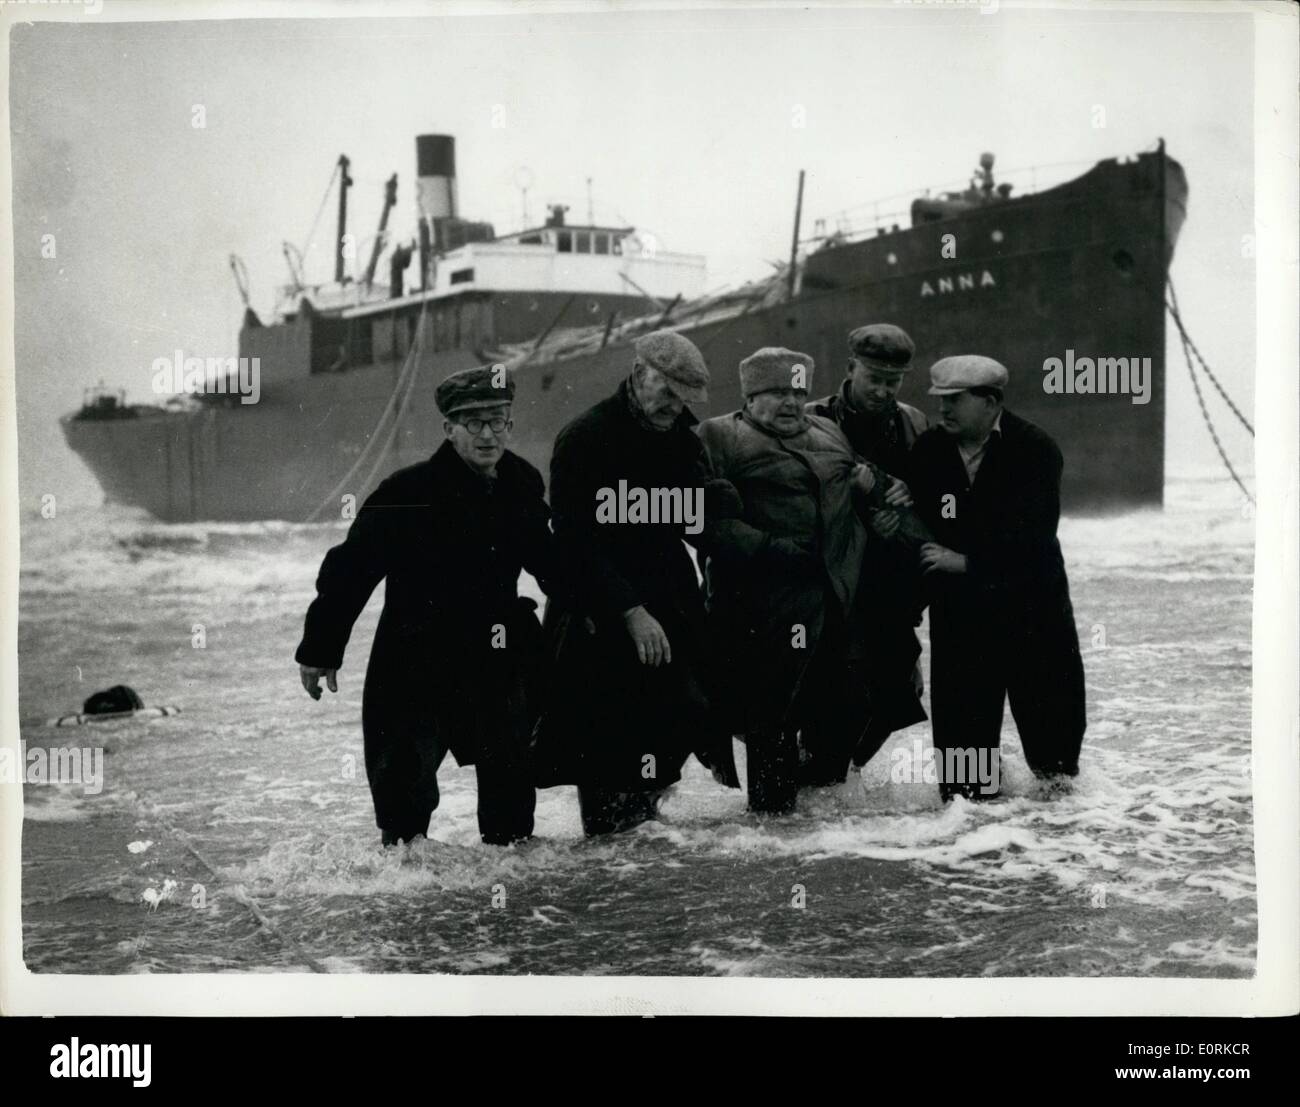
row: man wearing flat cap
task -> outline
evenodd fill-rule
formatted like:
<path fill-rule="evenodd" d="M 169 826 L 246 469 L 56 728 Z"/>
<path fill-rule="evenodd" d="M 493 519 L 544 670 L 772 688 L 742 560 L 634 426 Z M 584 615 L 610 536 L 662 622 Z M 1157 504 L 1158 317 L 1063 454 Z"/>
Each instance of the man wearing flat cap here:
<path fill-rule="evenodd" d="M 711 686 L 732 730 L 746 741 L 747 785 L 750 810 L 776 815 L 793 809 L 801 779 L 800 731 L 827 736 L 833 723 L 863 719 L 862 691 L 841 679 L 855 628 L 850 618 L 867 540 L 862 501 L 872 495 L 883 501 L 889 477 L 858 459 L 836 423 L 805 410 L 815 364 L 807 354 L 771 346 L 757 351 L 739 363 L 743 409 L 702 422 L 697 429 L 709 456 L 712 473 L 723 484 L 706 507 L 707 581 L 710 632 Z M 805 750 L 813 764 L 825 751 Z"/>
<path fill-rule="evenodd" d="M 1057 535 L 1062 454 L 1046 432 L 1002 406 L 1009 371 L 996 360 L 976 354 L 943 358 L 932 366 L 930 394 L 938 396 L 939 425 L 920 436 L 910 458 L 909 483 L 918 511 L 936 539 L 922 548 L 922 562 L 931 590 L 931 709 L 942 797 L 988 798 L 995 793 L 1000 770 L 989 780 L 972 778 L 994 767 L 1005 703 L 1008 699 L 1028 765 L 1038 777 L 1056 780 L 1075 776 L 1086 723 L 1084 677 L 1065 567 Z"/>
<path fill-rule="evenodd" d="M 860 653 L 843 679 L 869 685 L 868 719 L 857 747 L 849 752 L 855 765 L 864 765 L 895 732 L 927 718 L 921 703 L 920 644 L 915 631 L 924 605 L 917 553 L 918 542 L 910 540 L 899 511 L 890 506 L 871 515 L 873 535 L 864 558 L 863 575 L 852 618 L 864 628 Z M 858 455 L 898 478 L 907 471 L 909 450 L 928 425 L 923 412 L 895 398 L 911 367 L 916 347 L 905 330 L 885 322 L 856 327 L 848 336 L 848 369 L 839 391 L 809 405 L 809 412 L 837 422 Z M 848 763 L 822 762 L 830 775 L 823 783 L 834 783 L 845 778 Z"/>
<path fill-rule="evenodd" d="M 514 384 L 503 365 L 457 371 L 437 386 L 435 400 L 444 418 L 445 441 L 429 459 L 393 473 L 367 498 L 343 542 L 326 553 L 296 656 L 305 689 L 319 700 L 321 678 L 334 693 L 351 629 L 378 583 L 386 579 L 385 597 L 365 678 L 362 715 L 366 772 L 385 846 L 424 836 L 439 799 L 437 772 L 448 750 L 460 765 L 476 767 L 478 824 L 484 843 L 506 845 L 532 834 L 535 797 L 527 749 L 535 719 L 543 644 L 534 601 L 517 596 L 519 571 L 526 568 L 549 593 L 553 587 L 556 565 L 541 473 L 509 449 Z"/>
<path fill-rule="evenodd" d="M 928 425 L 925 415 L 916 408 L 897 400 L 897 394 L 912 366 L 915 349 L 912 339 L 903 329 L 886 322 L 857 327 L 848 336 L 849 356 L 846 375 L 838 391 L 810 404 L 810 412 L 834 420 L 842 429 L 858 455 L 892 473 L 902 472 L 912 445 Z"/>
<path fill-rule="evenodd" d="M 548 604 L 546 627 L 554 652 L 554 678 L 534 747 L 539 785 L 577 784 L 582 824 L 587 835 L 626 830 L 654 817 L 663 792 L 679 779 L 684 762 L 692 751 L 726 783 L 737 786 L 728 738 L 716 729 L 700 676 L 704 605 L 693 558 L 683 542 L 699 543 L 707 467 L 688 404 L 706 402 L 709 373 L 700 350 L 681 334 L 662 329 L 635 340 L 630 374 L 609 397 L 571 421 L 557 436 L 551 459 L 550 484 L 554 533 L 573 590 L 569 602 Z M 610 503 L 641 506 L 611 511 Z"/>

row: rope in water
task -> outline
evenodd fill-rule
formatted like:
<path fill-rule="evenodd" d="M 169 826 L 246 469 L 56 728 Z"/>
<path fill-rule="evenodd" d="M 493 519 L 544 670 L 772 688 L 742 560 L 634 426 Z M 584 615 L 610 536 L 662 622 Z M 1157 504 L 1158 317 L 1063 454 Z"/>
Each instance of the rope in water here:
<path fill-rule="evenodd" d="M 227 884 L 234 899 L 246 908 L 258 924 L 315 973 L 328 974 L 328 970 L 317 960 L 301 948 L 294 939 L 280 931 L 241 884 L 230 885 L 211 862 L 206 859 L 191 842 L 186 834 L 168 820 L 158 809 L 154 806 L 150 813 L 171 835 L 175 837 L 196 860 L 220 883 Z"/>

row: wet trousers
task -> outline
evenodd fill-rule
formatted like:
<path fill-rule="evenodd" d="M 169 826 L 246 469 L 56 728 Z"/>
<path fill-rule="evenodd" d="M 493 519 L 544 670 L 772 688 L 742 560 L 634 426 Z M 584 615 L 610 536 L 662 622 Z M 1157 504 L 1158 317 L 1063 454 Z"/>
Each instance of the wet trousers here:
<path fill-rule="evenodd" d="M 535 792 L 530 776 L 523 769 L 480 763 L 475 766 L 477 782 L 477 817 L 482 842 L 491 845 L 506 845 L 529 838 L 534 828 Z M 427 780 L 422 792 L 423 802 L 418 810 L 408 804 L 405 812 L 387 825 L 380 825 L 384 845 L 394 844 L 427 834 L 432 814 L 440 800 L 435 778 Z"/>
<path fill-rule="evenodd" d="M 658 800 L 663 794 L 664 789 L 638 792 L 622 792 L 587 784 L 579 784 L 578 789 L 579 806 L 584 833 L 588 837 L 627 830 L 656 817 Z"/>
<path fill-rule="evenodd" d="M 770 732 L 751 732 L 745 736 L 746 750 L 746 780 L 749 810 L 761 814 L 785 814 L 794 809 L 800 782 L 800 757 L 797 731 L 774 731 Z"/>
<path fill-rule="evenodd" d="M 990 768 L 1000 781 L 999 751 L 1004 705 L 1009 702 L 1028 765 L 1037 777 L 1078 775 L 1078 760 L 1086 724 L 1084 674 L 1072 616 L 1043 625 L 997 626 L 987 619 L 977 621 L 962 617 L 965 613 L 934 604 L 931 609 L 931 710 L 936 761 L 942 797 L 991 798 L 986 779 L 969 780 L 971 766 Z"/>

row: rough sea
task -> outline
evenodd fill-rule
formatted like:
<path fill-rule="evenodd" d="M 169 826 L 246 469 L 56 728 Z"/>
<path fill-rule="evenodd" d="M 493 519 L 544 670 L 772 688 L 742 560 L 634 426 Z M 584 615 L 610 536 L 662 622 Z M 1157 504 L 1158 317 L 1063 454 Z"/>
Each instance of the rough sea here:
<path fill-rule="evenodd" d="M 925 723 L 900 733 L 846 785 L 804 792 L 794 815 L 760 821 L 693 760 L 656 821 L 620 836 L 584 841 L 572 787 L 539 792 L 536 841 L 504 850 L 481 846 L 477 836 L 473 771 L 445 761 L 431 841 L 382 850 L 361 763 L 361 679 L 381 599 L 378 591 L 354 632 L 337 697 L 307 698 L 292 657 L 322 554 L 343 536 L 343 524 L 163 525 L 127 508 L 61 506 L 55 519 L 23 516 L 19 640 L 21 734 L 28 748 L 102 747 L 104 779 L 98 795 L 75 783 L 24 785 L 21 954 L 30 970 L 46 973 L 321 972 L 872 977 L 1250 977 L 1255 971 L 1257 928 L 1250 769 L 1253 522 L 1230 482 L 1183 479 L 1168 484 L 1165 509 L 1062 521 L 1061 532 L 1086 668 L 1089 724 L 1074 792 L 1049 798 L 1034 785 L 1008 712 L 1003 729 L 1002 797 L 990 803 L 941 805 L 934 783 L 899 778 L 931 741 Z M 124 682 L 151 705 L 178 705 L 180 715 L 51 729 L 44 720 L 77 711 L 89 693 Z"/>

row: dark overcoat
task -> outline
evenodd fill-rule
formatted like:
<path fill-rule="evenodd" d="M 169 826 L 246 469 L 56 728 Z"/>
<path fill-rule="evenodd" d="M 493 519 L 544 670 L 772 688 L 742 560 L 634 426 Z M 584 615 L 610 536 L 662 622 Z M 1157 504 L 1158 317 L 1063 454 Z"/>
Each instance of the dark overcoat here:
<path fill-rule="evenodd" d="M 921 433 L 927 429 L 928 422 L 921 410 L 897 400 L 878 416 L 861 411 L 850 402 L 850 382 L 845 380 L 839 391 L 807 405 L 808 412 L 830 419 L 840 427 L 859 456 L 901 479 L 906 470 L 908 453 Z"/>
<path fill-rule="evenodd" d="M 919 663 L 921 649 L 915 630 L 925 603 L 919 560 L 919 545 L 929 538 L 903 529 L 886 541 L 871 533 L 863 563 L 863 575 L 852 618 L 864 631 L 859 640 L 862 652 L 860 660 L 870 690 L 871 716 L 878 733 L 900 729 L 927 718 L 918 695 L 922 685 Z M 808 412 L 829 418 L 839 426 L 858 455 L 899 479 L 905 479 L 909 466 L 908 453 L 928 424 L 923 412 L 897 400 L 877 416 L 863 411 L 850 403 L 850 382 L 845 380 L 838 392 L 807 405 Z"/>
<path fill-rule="evenodd" d="M 697 430 L 708 454 L 713 477 L 730 485 L 739 497 L 731 513 L 711 503 L 707 514 L 707 575 L 712 685 L 736 733 L 792 729 L 804 721 L 797 710 L 813 666 L 831 673 L 842 667 L 850 643 L 842 632 L 858 586 L 867 536 L 860 514 L 853 480 L 858 462 L 842 433 L 832 422 L 813 415 L 805 431 L 785 439 L 765 430 L 740 411 L 701 422 Z M 833 645 L 822 640 L 829 621 L 837 633 Z"/>
<path fill-rule="evenodd" d="M 671 429 L 660 431 L 647 426 L 635 413 L 625 380 L 616 392 L 569 423 L 555 440 L 550 469 L 550 492 L 557 549 L 564 564 L 568 598 L 549 602 L 545 624 L 555 667 L 534 749 L 538 786 L 572 783 L 628 793 L 662 788 L 676 781 L 691 751 L 730 785 L 737 786 L 728 738 L 716 727 L 700 676 L 704 605 L 695 562 L 684 541 L 697 542 L 701 536 L 687 533 L 685 522 L 598 522 L 598 493 L 619 488 L 702 490 L 708 475 L 702 446 L 691 429 L 696 420 L 685 410 Z M 641 605 L 662 625 L 672 650 L 672 664 L 655 667 L 641 664 L 622 616 Z"/>
<path fill-rule="evenodd" d="M 1008 694 L 1028 762 L 1036 771 L 1074 773 L 1086 723 L 1083 669 L 1065 565 L 1057 535 L 1062 454 L 1049 434 L 1005 408 L 972 483 L 969 479 L 954 437 L 937 427 L 927 431 L 918 440 L 910 456 L 908 481 L 918 512 L 940 544 L 965 555 L 968 567 L 965 574 L 933 573 L 929 576 L 932 649 L 932 700 L 936 745 L 996 746 L 1004 693 Z"/>
<path fill-rule="evenodd" d="M 426 816 L 437 804 L 436 768 L 448 750 L 460 765 L 488 763 L 517 771 L 525 767 L 544 649 L 534 601 L 517 596 L 520 569 L 527 569 L 546 590 L 553 586 L 555 564 L 542 476 L 529 462 L 506 450 L 492 482 L 473 471 L 446 441 L 428 460 L 392 474 L 367 499 L 344 540 L 327 553 L 317 579 L 317 596 L 309 608 L 296 660 L 320 668 L 340 668 L 352 627 L 379 581 L 386 580 L 386 592 L 366 675 L 363 702 L 365 760 L 379 827 L 399 826 Z"/>

